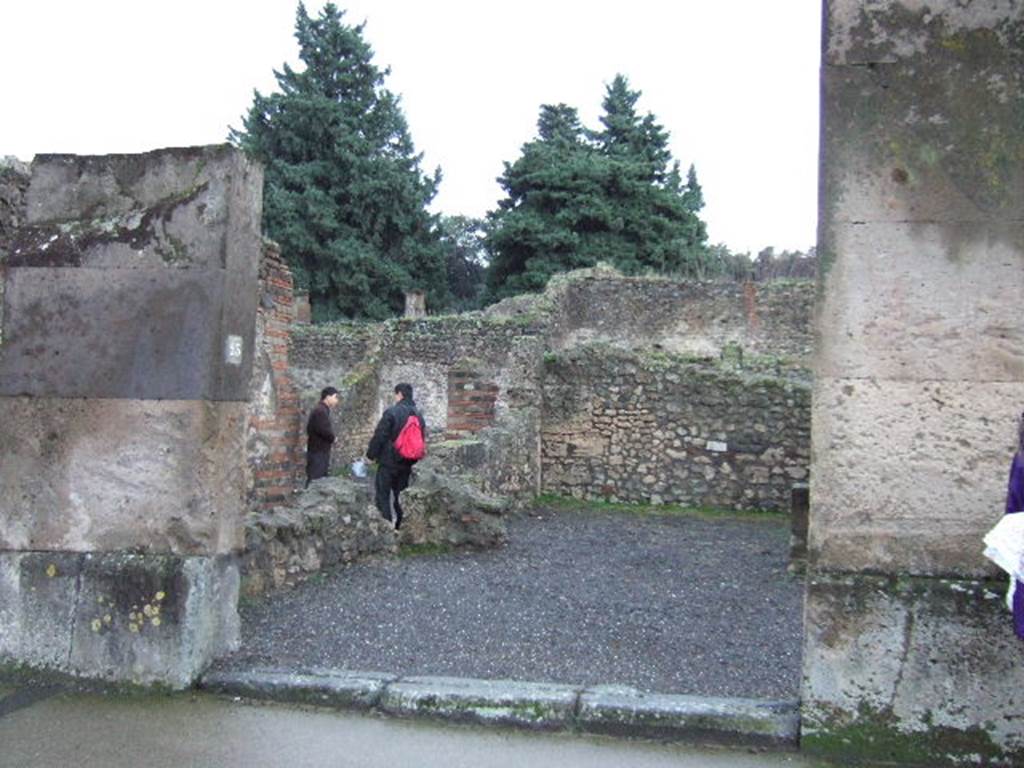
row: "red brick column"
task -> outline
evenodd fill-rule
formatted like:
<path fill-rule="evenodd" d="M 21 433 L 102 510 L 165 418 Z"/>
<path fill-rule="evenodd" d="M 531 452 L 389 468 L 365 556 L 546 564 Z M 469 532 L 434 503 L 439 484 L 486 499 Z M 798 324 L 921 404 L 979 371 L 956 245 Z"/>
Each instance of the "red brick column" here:
<path fill-rule="evenodd" d="M 250 419 L 250 443 L 260 447 L 259 454 L 252 459 L 253 477 L 252 502 L 254 508 L 266 508 L 289 501 L 293 491 L 303 475 L 298 398 L 289 374 L 289 357 L 291 329 L 295 321 L 294 287 L 291 272 L 275 244 L 266 243 L 260 271 L 261 301 L 258 310 L 254 377 L 258 389 L 265 386 L 268 364 L 272 394 L 267 398 L 258 390 L 253 401 L 259 401 L 259 407 L 254 407 Z"/>
<path fill-rule="evenodd" d="M 479 373 L 471 370 L 453 368 L 448 374 L 448 399 L 447 432 L 450 437 L 457 437 L 475 433 L 495 422 L 495 404 L 500 389 L 495 383 L 485 381 Z"/>

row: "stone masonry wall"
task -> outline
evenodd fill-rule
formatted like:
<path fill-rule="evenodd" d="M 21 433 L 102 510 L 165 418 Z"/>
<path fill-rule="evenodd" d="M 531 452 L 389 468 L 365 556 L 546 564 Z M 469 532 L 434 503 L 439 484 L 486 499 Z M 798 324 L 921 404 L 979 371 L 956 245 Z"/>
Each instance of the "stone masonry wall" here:
<path fill-rule="evenodd" d="M 250 511 L 264 510 L 289 500 L 295 486 L 300 482 L 303 459 L 301 440 L 304 433 L 299 410 L 299 399 L 292 381 L 289 357 L 291 333 L 295 318 L 292 275 L 276 244 L 266 241 L 259 273 L 260 302 L 257 310 L 254 367 L 250 404 L 247 454 L 252 473 L 252 482 L 249 497 Z"/>
<path fill-rule="evenodd" d="M 819 222 L 819 301 L 816 309 L 811 487 L 800 747 L 848 760 L 926 765 L 1024 766 L 1024 644 L 1015 636 L 1002 597 L 1006 581 L 983 556 L 983 536 L 1003 514 L 1008 472 L 1024 397 L 1024 4 L 1018 0 L 828 0 L 822 70 L 822 156 Z"/>
<path fill-rule="evenodd" d="M 2 343 L 0 347 L 0 665 L 22 665 L 93 678 L 188 686 L 214 656 L 238 646 L 238 572 L 235 556 L 241 546 L 248 485 L 246 442 L 261 241 L 263 170 L 231 146 L 168 148 L 138 155 L 38 155 L 31 164 L 27 187 L 0 182 L 3 264 Z"/>
<path fill-rule="evenodd" d="M 393 402 L 392 389 L 400 380 L 412 383 L 417 404 L 428 422 L 428 446 L 444 439 L 451 415 L 459 436 L 472 435 L 488 427 L 509 429 L 513 434 L 489 437 L 487 445 L 503 445 L 503 451 L 487 450 L 482 467 L 498 461 L 504 466 L 481 469 L 479 473 L 506 479 L 497 486 L 485 483 L 487 491 L 533 495 L 537 487 L 525 478 L 538 476 L 536 441 L 540 394 L 538 362 L 543 350 L 544 325 L 527 318 L 487 318 L 478 314 L 394 320 L 378 324 L 339 323 L 293 328 L 290 371 L 300 398 L 300 419 L 305 419 L 323 386 L 334 385 L 341 391 L 339 406 L 331 413 L 338 440 L 332 453 L 334 471 L 344 473 L 351 460 L 363 455 L 381 412 Z M 469 384 L 488 396 L 483 419 L 466 388 Z M 455 409 L 450 411 L 449 394 L 456 390 Z M 299 447 L 297 455 L 303 456 L 304 446 Z"/>
<path fill-rule="evenodd" d="M 27 165 L 11 157 L 0 158 L 0 346 L 3 342 L 4 288 L 5 283 L 4 266 L 15 232 L 25 219 L 26 212 L 25 208 L 27 191 L 30 180 L 30 172 Z"/>
<path fill-rule="evenodd" d="M 490 315 L 546 313 L 549 319 L 549 345 L 556 350 L 598 341 L 625 349 L 651 347 L 678 354 L 716 358 L 727 348 L 741 349 L 745 355 L 780 358 L 792 365 L 809 366 L 813 344 L 810 321 L 814 298 L 813 281 L 790 280 L 759 284 L 745 284 L 679 281 L 664 277 L 626 277 L 609 268 L 600 267 L 553 277 L 543 297 L 515 297 L 486 310 Z"/>
<path fill-rule="evenodd" d="M 795 281 L 757 287 L 684 283 L 661 278 L 632 278 L 603 267 L 555 277 L 544 294 L 506 300 L 482 313 L 396 320 L 378 324 L 343 323 L 294 327 L 289 367 L 300 397 L 300 426 L 323 385 L 335 385 L 343 394 L 333 416 L 339 440 L 331 457 L 337 472 L 363 453 L 380 412 L 391 403 L 391 388 L 399 381 L 410 381 L 427 420 L 430 442 L 487 436 L 480 446 L 446 445 L 442 449 L 452 457 L 473 457 L 474 473 L 505 479 L 488 491 L 526 494 L 540 488 L 526 476 L 540 477 L 542 401 L 553 402 L 560 383 L 542 384 L 558 370 L 542 365 L 546 354 L 562 354 L 597 341 L 610 348 L 640 349 L 674 359 L 729 359 L 742 366 L 745 374 L 717 374 L 708 366 L 695 386 L 713 389 L 692 400 L 689 408 L 704 411 L 688 418 L 707 434 L 738 433 L 723 399 L 737 394 L 772 404 L 758 420 L 767 431 L 766 439 L 745 439 L 725 451 L 678 456 L 658 469 L 666 476 L 654 488 L 633 477 L 644 463 L 631 453 L 612 481 L 595 456 L 589 463 L 569 452 L 573 437 L 560 412 L 546 405 L 544 433 L 546 489 L 586 497 L 785 509 L 792 481 L 806 478 L 807 452 L 804 388 L 786 378 L 800 379 L 810 353 L 809 313 L 813 297 L 812 283 Z M 774 408 L 794 408 L 793 424 L 776 425 Z M 640 406 L 655 414 L 670 406 L 659 401 Z M 613 386 L 614 372 L 607 382 L 587 379 L 587 386 Z M 643 402 L 647 394 L 642 388 L 630 396 Z M 757 384 L 750 383 L 753 370 L 764 373 Z M 772 441 L 783 433 L 784 449 Z M 301 433 L 295 456 L 302 458 Z M 766 382 L 777 380 L 780 394 Z"/>
<path fill-rule="evenodd" d="M 664 355 L 636 354 L 597 345 L 548 356 L 545 367 L 542 442 L 543 491 L 594 500 L 741 509 L 788 509 L 792 484 L 807 480 L 809 460 L 810 394 L 809 384 L 757 376 L 737 369 Z"/>

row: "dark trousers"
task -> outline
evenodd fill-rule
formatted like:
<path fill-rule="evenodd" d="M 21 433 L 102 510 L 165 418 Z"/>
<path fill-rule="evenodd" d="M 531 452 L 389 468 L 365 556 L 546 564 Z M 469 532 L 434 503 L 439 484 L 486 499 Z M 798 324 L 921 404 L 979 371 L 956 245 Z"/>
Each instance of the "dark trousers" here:
<path fill-rule="evenodd" d="M 376 505 L 384 518 L 390 521 L 394 519 L 396 529 L 400 528 L 403 517 L 403 513 L 399 500 L 399 494 L 408 487 L 412 466 L 391 466 L 379 463 L 375 479 Z M 392 501 L 394 510 L 394 518 L 392 514 Z"/>
<path fill-rule="evenodd" d="M 330 463 L 330 452 L 312 451 L 314 452 L 307 452 L 306 472 L 307 476 L 306 486 L 308 487 L 311 481 L 320 478 L 327 477 Z"/>

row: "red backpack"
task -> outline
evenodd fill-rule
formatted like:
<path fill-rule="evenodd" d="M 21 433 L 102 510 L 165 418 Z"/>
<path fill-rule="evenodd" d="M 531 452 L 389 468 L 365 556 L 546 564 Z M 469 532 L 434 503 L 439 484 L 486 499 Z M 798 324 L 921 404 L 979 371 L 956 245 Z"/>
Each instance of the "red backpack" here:
<path fill-rule="evenodd" d="M 417 461 L 425 457 L 426 449 L 420 419 L 416 414 L 412 414 L 407 419 L 394 443 L 397 454 L 406 460 Z"/>

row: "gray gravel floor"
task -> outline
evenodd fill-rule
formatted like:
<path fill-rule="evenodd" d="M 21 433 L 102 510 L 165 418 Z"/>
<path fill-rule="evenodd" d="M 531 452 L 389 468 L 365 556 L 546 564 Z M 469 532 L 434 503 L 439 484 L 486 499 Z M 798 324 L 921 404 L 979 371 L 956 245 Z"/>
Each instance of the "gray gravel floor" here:
<path fill-rule="evenodd" d="M 500 550 L 384 559 L 349 566 L 243 607 L 242 650 L 218 664 L 218 669 L 269 666 L 298 670 L 318 667 L 414 674 L 586 684 L 622 684 L 653 692 L 764 698 L 797 698 L 800 670 L 802 579 L 787 574 L 788 528 L 782 519 L 718 518 L 579 510 L 544 510 L 537 515 L 509 520 L 509 544 Z"/>

